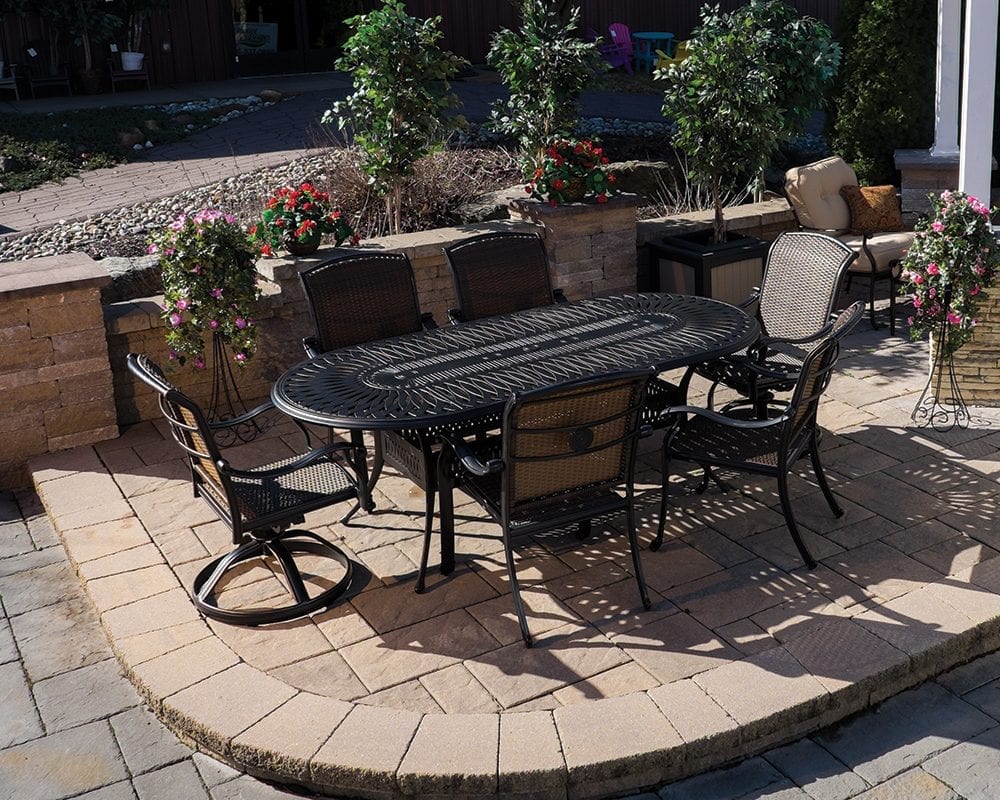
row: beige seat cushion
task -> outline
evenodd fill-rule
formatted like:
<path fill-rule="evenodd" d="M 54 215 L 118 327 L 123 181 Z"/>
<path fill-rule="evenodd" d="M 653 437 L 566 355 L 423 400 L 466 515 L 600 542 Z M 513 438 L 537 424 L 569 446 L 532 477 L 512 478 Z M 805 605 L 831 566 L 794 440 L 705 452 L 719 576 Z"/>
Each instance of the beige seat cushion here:
<path fill-rule="evenodd" d="M 785 179 L 785 191 L 802 227 L 823 230 L 848 230 L 851 225 L 851 214 L 847 203 L 840 193 L 841 186 L 859 184 L 853 169 L 840 156 L 833 156 L 813 163 L 788 170 Z"/>
<path fill-rule="evenodd" d="M 904 257 L 914 238 L 914 232 L 900 231 L 898 232 L 882 233 L 871 236 L 867 242 L 868 249 L 875 260 L 875 272 L 887 271 L 891 263 Z M 872 265 L 870 260 L 861 248 L 863 235 L 845 234 L 835 237 L 859 253 L 859 257 L 849 266 L 849 272 L 860 273 L 871 273 Z"/>

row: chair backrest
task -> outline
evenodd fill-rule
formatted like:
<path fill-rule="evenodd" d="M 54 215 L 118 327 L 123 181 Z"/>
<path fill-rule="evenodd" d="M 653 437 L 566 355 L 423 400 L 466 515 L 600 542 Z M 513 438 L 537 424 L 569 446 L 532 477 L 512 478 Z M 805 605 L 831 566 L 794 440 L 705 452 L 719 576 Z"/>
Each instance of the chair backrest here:
<path fill-rule="evenodd" d="M 863 302 L 857 301 L 838 315 L 830 331 L 808 354 L 805 358 L 789 403 L 790 416 L 782 435 L 783 439 L 782 445 L 785 452 L 793 451 L 802 445 L 814 426 L 820 400 L 830 381 L 839 352 L 841 341 L 855 326 L 864 314 L 865 307 Z"/>
<path fill-rule="evenodd" d="M 521 511 L 552 503 L 567 503 L 578 510 L 596 490 L 625 485 L 630 496 L 640 415 L 651 371 L 641 370 L 582 380 L 515 395 L 507 402 L 503 422 L 502 512 L 507 520 Z"/>
<path fill-rule="evenodd" d="M 858 186 L 858 179 L 853 169 L 840 156 L 833 156 L 806 165 L 792 168 L 786 172 L 784 188 L 785 194 L 799 223 L 802 227 L 820 230 L 845 231 L 851 227 L 851 214 L 847 203 L 840 193 L 840 187 L 847 185 Z"/>
<path fill-rule="evenodd" d="M 366 253 L 345 256 L 329 260 L 300 273 L 300 280 L 303 286 L 320 348 L 324 351 L 419 331 L 422 327 L 417 288 L 409 260 L 404 253 Z"/>
<path fill-rule="evenodd" d="M 238 501 L 227 476 L 219 470 L 217 466 L 222 457 L 203 411 L 197 404 L 169 382 L 158 365 L 145 355 L 131 353 L 126 357 L 127 365 L 132 374 L 155 390 L 159 396 L 159 406 L 169 425 L 172 437 L 188 456 L 193 481 L 197 490 L 224 520 L 232 524 L 232 510 L 238 508 Z"/>
<path fill-rule="evenodd" d="M 452 275 L 461 319 L 467 321 L 514 312 L 519 310 L 552 304 L 553 296 L 547 257 L 543 241 L 534 233 L 499 232 L 480 235 L 443 249 Z"/>
<path fill-rule="evenodd" d="M 633 52 L 633 44 L 630 32 L 628 26 L 622 23 L 611 23 L 609 26 L 609 33 L 612 41 L 623 53 L 630 54 Z"/>
<path fill-rule="evenodd" d="M 855 251 L 836 239 L 824 234 L 803 231 L 782 233 L 772 244 L 769 250 L 761 287 L 758 315 L 764 334 L 773 337 L 796 339 L 814 335 L 828 323 L 844 276 L 848 267 L 857 256 Z"/>

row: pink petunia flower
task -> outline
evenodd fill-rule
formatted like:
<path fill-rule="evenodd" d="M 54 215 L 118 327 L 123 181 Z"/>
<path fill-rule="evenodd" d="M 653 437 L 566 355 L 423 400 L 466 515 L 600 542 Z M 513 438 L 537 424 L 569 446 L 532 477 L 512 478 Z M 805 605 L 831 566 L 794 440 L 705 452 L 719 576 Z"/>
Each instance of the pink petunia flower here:
<path fill-rule="evenodd" d="M 200 354 L 194 358 L 193 364 L 196 369 L 205 369 L 205 363 L 204 359 Z"/>
<path fill-rule="evenodd" d="M 211 319 L 209 322 L 209 328 L 214 331 L 218 329 L 220 324 L 217 319 Z"/>
<path fill-rule="evenodd" d="M 177 299 L 176 306 L 181 311 L 188 309 L 190 305 L 188 300 L 184 298 Z"/>
<path fill-rule="evenodd" d="M 934 220 L 930 226 L 933 231 L 939 233 L 944 230 L 944 225 L 940 221 Z"/>
<path fill-rule="evenodd" d="M 213 288 L 211 291 L 211 296 L 216 299 L 221 299 L 223 295 L 223 290 L 220 288 Z"/>
<path fill-rule="evenodd" d="M 235 354 L 235 360 L 242 363 L 247 361 L 247 354 L 241 351 Z"/>
<path fill-rule="evenodd" d="M 954 325 L 960 325 L 963 319 L 961 315 L 953 311 L 949 310 L 947 316 L 947 320 L 949 324 Z"/>
<path fill-rule="evenodd" d="M 168 319 L 172 327 L 179 327 L 182 323 L 182 316 L 178 312 L 174 312 L 169 315 Z"/>
<path fill-rule="evenodd" d="M 242 330 L 247 327 L 247 320 L 240 316 L 234 320 L 234 324 L 237 329 Z"/>
<path fill-rule="evenodd" d="M 940 275 L 940 269 L 936 263 L 932 262 L 928 265 L 927 270 L 928 274 L 933 275 Z"/>

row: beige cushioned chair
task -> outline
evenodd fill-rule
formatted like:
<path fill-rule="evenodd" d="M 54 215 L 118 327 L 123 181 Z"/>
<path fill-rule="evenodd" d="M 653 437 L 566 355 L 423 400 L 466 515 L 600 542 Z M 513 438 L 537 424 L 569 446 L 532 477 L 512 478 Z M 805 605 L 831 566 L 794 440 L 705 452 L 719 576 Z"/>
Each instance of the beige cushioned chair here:
<path fill-rule="evenodd" d="M 838 239 L 858 253 L 858 259 L 848 268 L 848 276 L 865 276 L 870 280 L 869 304 L 872 327 L 879 328 L 875 318 L 874 299 L 875 283 L 880 280 L 890 281 L 890 333 L 895 335 L 895 306 L 896 282 L 899 275 L 899 264 L 913 240 L 914 234 L 908 231 L 877 232 L 857 234 L 851 232 L 852 223 L 850 208 L 840 192 L 841 187 L 849 185 L 858 186 L 858 180 L 854 170 L 838 155 L 806 165 L 790 169 L 785 175 L 785 193 L 801 228 L 826 232 Z"/>

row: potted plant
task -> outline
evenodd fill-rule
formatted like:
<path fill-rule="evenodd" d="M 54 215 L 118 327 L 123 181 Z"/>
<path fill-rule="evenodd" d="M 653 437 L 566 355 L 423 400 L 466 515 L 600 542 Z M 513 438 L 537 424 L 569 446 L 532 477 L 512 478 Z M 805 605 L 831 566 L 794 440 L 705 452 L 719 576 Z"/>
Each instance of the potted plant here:
<path fill-rule="evenodd" d="M 164 288 L 163 316 L 170 359 L 184 365 L 189 358 L 196 369 L 203 369 L 207 366 L 205 337 L 210 335 L 215 355 L 221 354 L 223 344 L 231 351 L 232 360 L 241 367 L 253 357 L 256 346 L 256 327 L 253 316 L 260 293 L 255 269 L 256 251 L 233 216 L 214 209 L 204 209 L 192 215 L 182 214 L 165 229 L 151 236 L 148 252 L 159 256 Z"/>
<path fill-rule="evenodd" d="M 607 169 L 608 159 L 603 153 L 602 149 L 589 140 L 578 140 L 560 139 L 549 143 L 543 150 L 541 165 L 537 167 L 531 180 L 525 188 L 532 197 L 547 201 L 553 207 L 566 202 L 578 202 L 589 196 L 595 198 L 598 203 L 605 203 L 610 195 L 620 193 L 615 186 L 617 177 Z"/>
<path fill-rule="evenodd" d="M 145 24 L 151 12 L 166 7 L 166 0 L 117 0 L 114 13 L 122 20 L 125 37 L 125 48 L 121 53 L 121 64 L 123 70 L 141 70 L 144 57 L 142 49 L 143 45 Z"/>
<path fill-rule="evenodd" d="M 356 245 L 359 239 L 342 212 L 332 206 L 329 194 L 321 191 L 309 182 L 305 182 L 296 187 L 282 186 L 267 202 L 261 218 L 250 230 L 250 238 L 264 255 L 273 255 L 275 250 L 283 249 L 294 255 L 307 255 L 318 250 L 323 235 L 332 234 L 337 247 L 347 240 Z"/>
<path fill-rule="evenodd" d="M 743 264 L 738 275 L 727 276 L 727 284 L 746 283 L 747 289 L 759 281 L 767 244 L 756 239 L 727 241 L 722 199 L 731 187 L 757 180 L 782 140 L 798 134 L 836 71 L 840 54 L 827 25 L 810 18 L 800 18 L 795 10 L 781 0 L 754 0 L 730 13 L 722 14 L 717 7 L 705 6 L 700 25 L 691 36 L 687 59 L 655 73 L 666 85 L 662 112 L 676 123 L 675 146 L 686 155 L 690 180 L 707 184 L 714 213 L 712 235 L 668 237 L 659 248 L 661 255 L 689 269 L 668 269 L 668 273 L 687 277 L 683 289 L 698 288 L 711 295 L 712 271 L 728 265 L 731 259 Z"/>

